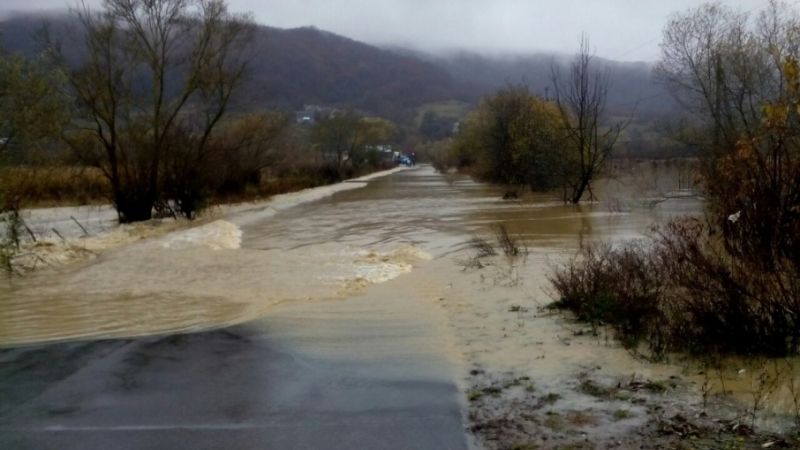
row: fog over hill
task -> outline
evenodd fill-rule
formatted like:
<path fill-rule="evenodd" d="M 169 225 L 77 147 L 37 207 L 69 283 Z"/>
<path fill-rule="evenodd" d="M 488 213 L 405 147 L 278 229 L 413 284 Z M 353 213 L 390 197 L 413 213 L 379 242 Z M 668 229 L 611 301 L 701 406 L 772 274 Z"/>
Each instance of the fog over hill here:
<path fill-rule="evenodd" d="M 294 110 L 308 104 L 350 108 L 408 123 L 415 117 L 417 108 L 425 104 L 454 100 L 474 104 L 483 96 L 510 83 L 525 83 L 540 95 L 552 95 L 551 67 L 564 68 L 570 57 L 551 53 L 491 55 L 468 51 L 433 54 L 399 48 L 381 48 L 314 28 L 281 29 L 259 25 L 254 38 L 249 65 L 251 76 L 240 105 Z M 656 116 L 671 113 L 675 106 L 666 92 L 653 78 L 650 64 L 614 62 L 598 59 L 598 63 L 606 67 L 610 76 L 609 114 L 626 115 L 635 110 L 639 115 Z M 45 15 L 15 15 L 0 21 L 0 35 L 8 50 L 32 54 L 37 51 L 36 34 L 46 25 L 55 40 L 65 42 L 63 47 L 73 61 L 81 58 L 80 39 L 75 39 L 79 27 L 66 15 L 51 14 Z"/>
<path fill-rule="evenodd" d="M 507 84 L 525 84 L 541 96 L 554 98 L 552 77 L 554 68 L 565 75 L 572 56 L 551 53 L 488 55 L 465 51 L 436 56 L 427 56 L 439 66 L 445 68 L 456 80 L 467 84 L 472 87 L 475 94 L 484 95 Z M 609 113 L 620 115 L 626 115 L 632 112 L 648 115 L 669 114 L 675 108 L 675 104 L 667 92 L 653 76 L 653 64 L 642 62 L 620 62 L 596 58 L 597 67 L 607 71 L 610 82 L 608 100 Z"/>

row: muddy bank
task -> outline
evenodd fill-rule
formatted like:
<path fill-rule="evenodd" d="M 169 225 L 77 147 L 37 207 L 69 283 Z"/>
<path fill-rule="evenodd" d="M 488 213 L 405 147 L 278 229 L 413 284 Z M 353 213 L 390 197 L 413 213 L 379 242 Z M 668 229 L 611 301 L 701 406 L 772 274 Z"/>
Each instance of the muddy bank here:
<path fill-rule="evenodd" d="M 740 448 L 798 448 L 800 443 L 793 431 L 795 410 L 784 407 L 791 403 L 784 390 L 759 385 L 759 372 L 753 368 L 735 370 L 739 383 L 692 362 L 650 363 L 624 349 L 607 330 L 596 331 L 546 307 L 552 300 L 546 277 L 553 265 L 573 255 L 571 250 L 529 245 L 527 254 L 512 259 L 502 255 L 475 259 L 473 249 L 452 256 L 449 266 L 443 260 L 438 271 L 446 276 L 448 289 L 439 302 L 450 318 L 450 326 L 465 357 L 464 391 L 468 404 L 469 427 L 486 449 L 557 449 L 646 448 L 717 449 Z M 798 379 L 800 371 L 784 374 Z M 759 402 L 754 412 L 753 398 Z"/>

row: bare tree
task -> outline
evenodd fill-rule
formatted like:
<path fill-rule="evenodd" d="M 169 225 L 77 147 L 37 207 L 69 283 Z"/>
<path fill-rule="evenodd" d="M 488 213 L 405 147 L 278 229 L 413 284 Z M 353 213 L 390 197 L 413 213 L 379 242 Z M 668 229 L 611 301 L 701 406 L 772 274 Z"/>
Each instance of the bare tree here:
<path fill-rule="evenodd" d="M 193 216 L 197 206 L 191 197 L 199 192 L 190 182 L 208 155 L 208 143 L 213 132 L 227 111 L 233 92 L 243 78 L 245 67 L 241 54 L 250 35 L 251 22 L 249 18 L 230 14 L 223 0 L 104 0 L 102 10 L 96 12 L 83 4 L 74 10 L 83 28 L 83 38 L 88 54 L 86 62 L 71 74 L 71 83 L 85 115 L 79 127 L 84 132 L 71 135 L 73 146 L 87 161 L 101 169 L 111 183 L 114 203 L 122 223 L 149 219 L 157 202 L 163 200 L 162 176 L 166 162 L 172 165 L 171 173 L 181 176 L 169 180 L 171 193 L 184 215 Z"/>
<path fill-rule="evenodd" d="M 704 129 L 699 136 L 706 136 L 707 140 L 696 143 L 717 154 L 731 151 L 741 137 L 754 138 L 762 124 L 762 107 L 765 102 L 776 98 L 784 90 L 786 82 L 783 66 L 787 57 L 797 57 L 800 41 L 796 38 L 800 23 L 797 14 L 784 2 L 771 0 L 763 11 L 753 20 L 750 14 L 738 12 L 717 3 L 709 3 L 683 13 L 673 15 L 664 30 L 664 37 L 661 45 L 662 57 L 655 70 L 656 75 L 668 86 L 671 94 L 696 120 Z"/>
<path fill-rule="evenodd" d="M 580 202 L 585 192 L 589 192 L 590 200 L 595 199 L 590 184 L 600 174 L 620 135 L 624 128 L 624 124 L 602 125 L 608 92 L 609 78 L 607 73 L 596 70 L 593 66 L 594 57 L 590 49 L 590 40 L 585 34 L 581 36 L 579 52 L 570 66 L 569 76 L 565 81 L 559 70 L 553 68 L 552 75 L 557 105 L 569 142 L 567 159 L 574 159 L 571 164 L 566 164 L 563 176 L 565 185 L 570 190 L 565 200 L 576 204 Z"/>
<path fill-rule="evenodd" d="M 657 67 L 657 72 L 673 94 L 692 113 L 699 129 L 697 134 L 703 158 L 700 173 L 709 211 L 709 221 L 725 244 L 727 251 L 738 260 L 753 261 L 762 269 L 780 275 L 782 270 L 796 277 L 800 258 L 800 243 L 796 238 L 800 224 L 797 212 L 800 199 L 800 160 L 798 146 L 800 123 L 796 107 L 800 90 L 800 64 L 798 60 L 800 45 L 800 18 L 786 3 L 773 0 L 754 18 L 745 13 L 739 13 L 718 4 L 709 4 L 674 15 L 665 29 L 661 61 Z"/>

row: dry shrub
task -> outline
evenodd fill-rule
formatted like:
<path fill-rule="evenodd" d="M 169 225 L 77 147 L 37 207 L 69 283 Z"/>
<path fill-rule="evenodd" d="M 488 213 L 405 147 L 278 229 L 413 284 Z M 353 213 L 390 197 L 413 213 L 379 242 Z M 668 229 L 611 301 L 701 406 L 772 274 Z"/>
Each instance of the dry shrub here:
<path fill-rule="evenodd" d="M 668 352 L 758 354 L 777 356 L 797 353 L 800 348 L 800 272 L 796 263 L 788 259 L 776 259 L 773 270 L 766 271 L 751 260 L 731 256 L 721 238 L 709 232 L 710 228 L 697 219 L 683 219 L 672 222 L 655 232 L 651 239 L 614 248 L 607 245 L 585 247 L 577 258 L 554 271 L 550 278 L 559 297 L 553 307 L 574 311 L 579 319 L 612 326 L 624 342 L 632 345 L 644 339 L 656 357 Z"/>
<path fill-rule="evenodd" d="M 334 183 L 340 181 L 339 173 L 335 168 L 328 164 L 319 163 L 311 161 L 307 161 L 299 164 L 294 164 L 281 170 L 277 170 L 275 175 L 266 175 L 262 177 L 261 181 L 257 187 L 257 194 L 262 197 L 266 197 Z"/>
<path fill-rule="evenodd" d="M 495 238 L 500 248 L 505 256 L 511 259 L 515 259 L 521 256 L 525 256 L 527 253 L 527 249 L 522 242 L 510 234 L 505 224 L 501 224 L 496 227 L 495 232 Z"/>
<path fill-rule="evenodd" d="M 687 219 L 671 223 L 657 234 L 655 251 L 658 257 L 664 282 L 669 288 L 661 303 L 669 320 L 671 338 L 675 347 L 696 352 L 715 351 L 725 353 L 762 354 L 777 356 L 797 353 L 800 348 L 800 265 L 791 259 L 776 257 L 768 271 L 757 260 L 739 257 L 727 250 L 728 245 L 715 234 L 710 235 L 709 228 L 696 219 Z"/>
<path fill-rule="evenodd" d="M 550 278 L 560 299 L 553 304 L 555 308 L 572 310 L 579 319 L 589 322 L 595 327 L 606 324 L 611 325 L 624 344 L 633 347 L 646 338 L 654 353 L 662 354 L 664 350 L 663 331 L 659 325 L 662 313 L 659 307 L 664 291 L 653 256 L 642 242 L 632 242 L 616 249 L 607 244 L 590 245 L 584 248 L 580 255 L 567 264 L 554 271 Z"/>

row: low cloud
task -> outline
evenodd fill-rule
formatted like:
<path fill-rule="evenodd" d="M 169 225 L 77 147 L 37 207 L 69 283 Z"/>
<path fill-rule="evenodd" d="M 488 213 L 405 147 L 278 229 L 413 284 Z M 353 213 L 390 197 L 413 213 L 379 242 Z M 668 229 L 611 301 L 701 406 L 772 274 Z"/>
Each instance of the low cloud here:
<path fill-rule="evenodd" d="M 241 12 L 252 11 L 259 23 L 286 28 L 304 26 L 313 26 L 374 44 L 406 46 L 416 49 L 437 52 L 459 50 L 499 53 L 528 53 L 538 51 L 572 52 L 576 48 L 580 32 L 588 32 L 598 55 L 623 60 L 657 60 L 661 31 L 671 13 L 700 5 L 704 1 L 690 0 L 657 1 L 653 0 L 492 0 L 378 0 L 367 2 L 360 0 L 305 0 L 301 2 L 281 0 L 252 1 L 248 0 L 228 0 L 232 10 Z M 63 0 L 2 0 L 0 15 L 14 11 L 46 11 L 74 4 Z M 761 7 L 765 2 L 758 0 L 730 0 L 727 4 L 745 11 Z M 90 4 L 100 4 L 100 0 L 86 0 Z"/>

